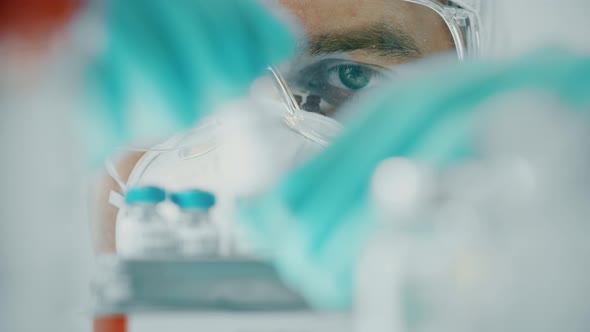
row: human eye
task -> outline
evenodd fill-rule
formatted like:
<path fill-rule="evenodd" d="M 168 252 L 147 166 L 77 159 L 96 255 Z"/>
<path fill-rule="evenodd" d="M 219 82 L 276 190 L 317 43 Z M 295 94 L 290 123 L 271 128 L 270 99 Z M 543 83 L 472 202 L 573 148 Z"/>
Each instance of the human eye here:
<path fill-rule="evenodd" d="M 381 73 L 365 65 L 349 63 L 335 65 L 327 70 L 327 83 L 336 88 L 352 91 L 360 90 L 369 87 L 376 85 L 377 83 L 382 77 Z"/>
<path fill-rule="evenodd" d="M 287 76 L 292 90 L 302 109 L 330 116 L 334 115 L 341 106 L 361 92 L 379 85 L 393 74 L 390 70 L 372 65 L 353 61 L 336 59 L 323 59 L 295 69 Z"/>

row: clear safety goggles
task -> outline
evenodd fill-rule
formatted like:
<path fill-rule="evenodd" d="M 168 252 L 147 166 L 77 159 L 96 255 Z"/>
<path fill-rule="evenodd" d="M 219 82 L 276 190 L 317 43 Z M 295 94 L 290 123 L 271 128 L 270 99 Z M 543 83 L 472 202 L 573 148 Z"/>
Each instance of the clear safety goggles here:
<path fill-rule="evenodd" d="M 385 14 L 380 16 L 380 20 L 373 24 L 375 31 L 351 32 L 352 38 L 347 41 L 345 35 L 327 35 L 335 40 L 314 40 L 311 36 L 306 50 L 314 55 L 306 54 L 290 61 L 285 65 L 270 68 L 281 91 L 287 108 L 287 119 L 293 128 L 323 145 L 327 145 L 331 137 L 322 134 L 322 130 L 308 130 L 307 126 L 321 128 L 313 124 L 305 124 L 305 114 L 316 113 L 332 118 L 339 118 L 337 113 L 365 90 L 369 90 L 385 81 L 396 79 L 398 69 L 407 62 L 438 53 L 452 53 L 454 47 L 458 61 L 479 56 L 481 48 L 480 31 L 479 0 L 462 0 L 441 2 L 436 0 L 390 0 L 382 2 L 381 8 L 373 8 L 375 12 L 399 11 L 403 17 Z M 378 49 L 374 56 L 357 53 L 370 53 L 370 48 Z M 383 33 L 379 39 L 369 35 L 374 32 Z M 358 45 L 350 46 L 347 53 L 347 42 Z M 411 20 L 424 23 L 412 25 Z M 382 43 L 391 42 L 390 49 Z M 449 40 L 447 45 L 440 40 Z M 338 46 L 338 38 L 342 45 Z"/>
<path fill-rule="evenodd" d="M 337 118 L 338 111 L 351 100 L 363 92 L 395 78 L 401 65 L 426 57 L 440 53 L 451 53 L 455 50 L 458 61 L 477 56 L 480 52 L 479 23 L 478 9 L 452 0 L 445 3 L 433 0 L 390 0 L 388 1 L 368 1 L 359 6 L 358 13 L 337 20 L 350 23 L 351 28 L 340 28 L 339 32 L 318 33 L 311 28 L 306 39 L 307 44 L 302 49 L 298 56 L 279 68 L 293 94 L 300 104 L 303 110 Z M 375 12 L 374 18 L 369 19 L 369 24 L 357 18 L 369 15 L 365 11 Z M 327 30 L 340 22 L 331 22 L 327 17 Z"/>

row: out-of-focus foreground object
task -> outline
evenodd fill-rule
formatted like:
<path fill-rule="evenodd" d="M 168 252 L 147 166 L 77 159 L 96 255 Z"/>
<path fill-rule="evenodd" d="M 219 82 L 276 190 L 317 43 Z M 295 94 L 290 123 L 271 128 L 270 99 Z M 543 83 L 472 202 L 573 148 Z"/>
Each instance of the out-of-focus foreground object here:
<path fill-rule="evenodd" d="M 89 93 L 95 104 L 87 112 L 87 127 L 95 159 L 101 160 L 116 148 L 131 141 L 146 140 L 152 145 L 156 139 L 172 134 L 177 130 L 189 128 L 202 116 L 210 112 L 219 102 L 243 93 L 252 80 L 264 72 L 267 66 L 283 60 L 294 51 L 292 31 L 253 0 L 224 0 L 212 2 L 185 0 L 178 1 L 172 6 L 165 0 L 95 1 L 90 8 L 104 16 L 104 46 L 89 70 Z"/>
<path fill-rule="evenodd" d="M 384 226 L 372 236 L 359 262 L 356 281 L 355 304 L 357 331 L 567 331 L 578 332 L 587 331 L 590 326 L 590 283 L 586 277 L 590 271 L 590 245 L 586 239 L 590 235 L 588 193 L 590 154 L 585 146 L 590 136 L 590 114 L 578 110 L 588 110 L 588 104 L 580 108 L 553 94 L 531 90 L 497 95 L 486 101 L 482 107 L 490 111 L 482 118 L 477 135 L 477 155 L 473 158 L 444 169 L 425 171 L 428 167 L 419 162 L 396 157 L 382 162 L 372 185 L 390 184 L 387 190 L 373 190 L 373 198 L 394 203 L 379 208 Z M 403 202 L 395 198 L 406 196 Z"/>
<path fill-rule="evenodd" d="M 53 34 L 58 30 L 64 27 L 74 13 L 81 5 L 82 0 L 61 0 L 53 1 L 23 0 L 19 1 L 9 0 L 2 0 L 0 3 L 0 39 L 18 38 L 25 39 L 27 43 L 33 41 L 40 42 L 47 42 L 47 38 Z"/>
<path fill-rule="evenodd" d="M 90 233 L 84 207 L 84 153 L 78 139 L 74 117 L 78 114 L 72 102 L 77 96 L 72 92 L 72 67 L 62 66 L 64 62 L 73 65 L 72 57 L 64 56 L 64 32 L 79 5 L 79 1 L 4 1 L 0 2 L 0 149 L 3 153 L 0 168 L 0 299 L 0 331 L 88 331 L 90 327 L 88 288 L 91 257 Z"/>
<path fill-rule="evenodd" d="M 355 262 L 368 234 L 374 228 L 375 212 L 371 207 L 369 186 L 371 177 L 379 162 L 389 157 L 398 156 L 412 158 L 435 167 L 446 167 L 477 153 L 475 136 L 482 113 L 480 106 L 489 98 L 508 92 L 538 90 L 545 94 L 554 95 L 565 104 L 575 109 L 585 109 L 590 101 L 590 79 L 590 60 L 561 50 L 549 49 L 537 52 L 513 61 L 477 62 L 442 70 L 413 81 L 405 81 L 403 85 L 390 86 L 354 106 L 366 111 L 361 116 L 353 117 L 343 135 L 321 155 L 293 172 L 268 193 L 245 201 L 241 213 L 245 227 L 249 230 L 253 242 L 269 246 L 275 262 L 286 279 L 320 307 L 342 308 L 351 305 L 352 275 Z"/>

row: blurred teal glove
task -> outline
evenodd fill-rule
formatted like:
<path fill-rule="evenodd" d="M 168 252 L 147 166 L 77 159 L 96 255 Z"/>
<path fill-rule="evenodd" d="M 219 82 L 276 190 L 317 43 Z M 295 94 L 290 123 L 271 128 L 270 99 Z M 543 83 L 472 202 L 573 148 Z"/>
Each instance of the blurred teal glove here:
<path fill-rule="evenodd" d="M 375 230 L 375 219 L 368 199 L 370 179 L 377 165 L 386 158 L 396 156 L 413 158 L 433 166 L 445 166 L 473 155 L 477 118 L 481 115 L 477 107 L 493 96 L 508 92 L 530 89 L 552 93 L 574 108 L 590 107 L 590 58 L 575 56 L 562 51 L 546 50 L 509 62 L 481 62 L 460 64 L 453 68 L 443 70 L 421 78 L 386 87 L 354 106 L 359 111 L 344 133 L 323 153 L 285 178 L 271 191 L 261 196 L 243 201 L 240 205 L 240 222 L 256 244 L 267 247 L 284 278 L 301 291 L 315 306 L 334 309 L 347 308 L 351 303 L 354 265 L 368 235 Z"/>
<path fill-rule="evenodd" d="M 182 0 L 169 1 L 163 0 L 110 0 L 105 2 L 106 49 L 91 66 L 88 78 L 91 103 L 88 113 L 88 129 L 95 158 L 100 159 L 124 142 L 140 138 L 152 138 L 169 134 L 173 131 L 189 127 L 220 101 L 237 95 L 270 64 L 276 63 L 288 57 L 294 49 L 293 38 L 289 29 L 253 0 L 218 0 L 214 1 Z"/>

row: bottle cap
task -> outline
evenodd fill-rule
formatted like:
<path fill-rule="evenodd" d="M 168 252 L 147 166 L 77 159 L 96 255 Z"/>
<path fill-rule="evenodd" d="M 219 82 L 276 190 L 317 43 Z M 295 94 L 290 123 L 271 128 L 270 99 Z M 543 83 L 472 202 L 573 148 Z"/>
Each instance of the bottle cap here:
<path fill-rule="evenodd" d="M 125 196 L 125 201 L 127 204 L 148 203 L 159 203 L 165 200 L 166 194 L 164 190 L 160 188 L 152 186 L 146 187 L 138 187 L 129 189 Z"/>
<path fill-rule="evenodd" d="M 211 193 L 206 191 L 196 190 L 187 190 L 185 191 L 177 192 L 170 195 L 171 201 L 175 203 L 179 207 L 182 209 L 203 209 L 205 210 L 211 208 L 215 203 L 215 196 Z"/>

